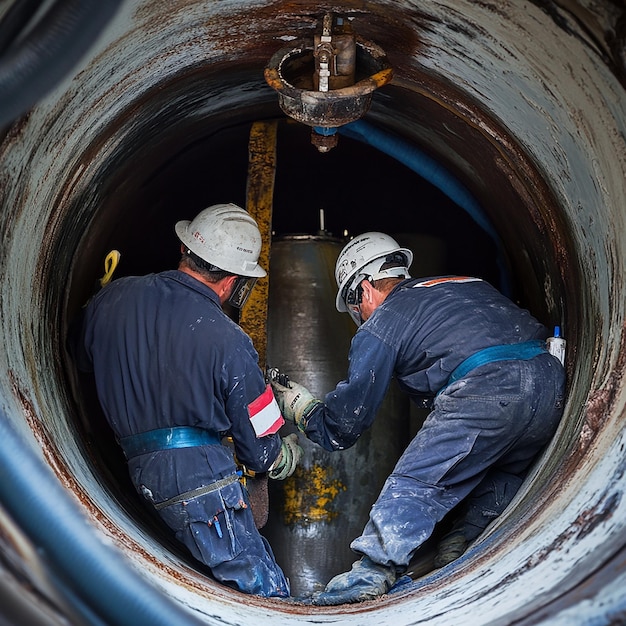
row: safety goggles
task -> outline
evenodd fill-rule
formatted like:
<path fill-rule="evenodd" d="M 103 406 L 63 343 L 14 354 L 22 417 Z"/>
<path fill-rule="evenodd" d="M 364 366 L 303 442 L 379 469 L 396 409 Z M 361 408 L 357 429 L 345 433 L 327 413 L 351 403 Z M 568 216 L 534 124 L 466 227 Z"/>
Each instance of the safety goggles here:
<path fill-rule="evenodd" d="M 239 276 L 235 282 L 232 293 L 228 299 L 229 304 L 239 309 L 243 307 L 250 295 L 257 281 L 257 277 L 247 277 Z"/>
<path fill-rule="evenodd" d="M 361 315 L 360 308 L 362 301 L 363 292 L 362 281 L 369 278 L 369 276 L 364 274 L 358 274 L 343 291 L 343 297 L 347 311 L 357 326 L 360 326 L 363 322 Z"/>
<path fill-rule="evenodd" d="M 399 262 L 406 262 L 406 258 L 400 254 L 393 254 L 386 257 L 382 265 L 376 270 L 371 264 L 362 269 L 366 270 L 369 269 L 375 270 L 373 274 L 366 271 L 358 273 L 342 291 L 342 297 L 346 305 L 347 310 L 358 327 L 363 323 L 360 310 L 360 306 L 362 302 L 363 290 L 362 284 L 365 279 L 371 282 L 385 278 L 407 278 L 410 276 L 406 265 L 402 266 L 395 265 Z"/>
<path fill-rule="evenodd" d="M 356 306 L 360 305 L 362 301 L 363 289 L 361 284 L 363 280 L 367 278 L 365 275 L 360 274 L 352 281 L 351 285 L 347 290 L 345 294 L 345 301 L 347 306 Z"/>

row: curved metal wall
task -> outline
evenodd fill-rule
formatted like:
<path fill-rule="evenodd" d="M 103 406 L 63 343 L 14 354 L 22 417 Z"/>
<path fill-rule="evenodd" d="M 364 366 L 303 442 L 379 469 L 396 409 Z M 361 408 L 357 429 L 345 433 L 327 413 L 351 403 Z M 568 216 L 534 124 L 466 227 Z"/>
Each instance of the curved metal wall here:
<path fill-rule="evenodd" d="M 304 437 L 299 438 L 305 454 L 293 476 L 285 481 L 272 481 L 269 486 L 270 502 L 269 521 L 262 531 L 270 542 L 274 553 L 290 581 L 292 596 L 303 597 L 322 590 L 331 577 L 350 569 L 355 556 L 348 546 L 359 535 L 369 517 L 369 511 L 395 464 L 410 441 L 410 411 L 408 399 L 394 384 L 387 395 L 371 428 L 349 449 L 339 454 L 328 452 Z M 273 239 L 271 251 L 268 321 L 268 364 L 279 368 L 304 385 L 317 397 L 322 397 L 346 376 L 348 351 L 355 326 L 351 318 L 337 312 L 334 305 L 336 293 L 334 266 L 343 245 L 339 239 L 293 236 Z M 297 429 L 292 426 L 283 430 L 297 433 Z"/>
<path fill-rule="evenodd" d="M 167 163 L 167 154 L 191 149 L 196 138 L 236 124 L 278 115 L 275 94 L 263 84 L 262 68 L 275 50 L 313 26 L 324 8 L 308 2 L 189 1 L 180 3 L 126 2 L 80 67 L 48 97 L 9 128 L 0 148 L 2 247 L 0 253 L 0 319 L 4 348 L 0 354 L 0 403 L 5 449 L 2 454 L 3 482 L 3 569 L 14 576 L 7 595 L 17 586 L 50 623 L 76 612 L 86 622 L 125 623 L 139 611 L 162 610 L 154 623 L 192 622 L 231 624 L 255 623 L 414 624 L 462 624 L 471 618 L 481 624 L 618 621 L 626 615 L 624 552 L 625 334 L 626 220 L 624 187 L 626 96 L 601 35 L 617 24 L 620 8 L 606 1 L 598 15 L 582 3 L 551 4 L 551 13 L 519 0 L 489 4 L 469 0 L 336 2 L 332 8 L 353 18 L 355 30 L 384 48 L 394 68 L 394 82 L 376 95 L 368 120 L 424 148 L 466 182 L 485 208 L 504 242 L 521 297 L 548 322 L 564 324 L 568 341 L 569 396 L 562 428 L 509 509 L 462 559 L 420 579 L 404 592 L 371 605 L 322 609 L 239 596 L 213 584 L 137 522 L 99 474 L 92 455 L 93 443 L 79 435 L 76 405 L 64 357 L 63 338 L 67 319 L 86 297 L 112 234 L 119 228 L 146 247 L 152 235 L 144 224 L 168 210 L 154 198 L 153 210 L 134 217 L 130 209 Z M 79 569 L 68 556 L 72 546 L 57 539 L 71 529 L 79 555 L 96 555 Z"/>

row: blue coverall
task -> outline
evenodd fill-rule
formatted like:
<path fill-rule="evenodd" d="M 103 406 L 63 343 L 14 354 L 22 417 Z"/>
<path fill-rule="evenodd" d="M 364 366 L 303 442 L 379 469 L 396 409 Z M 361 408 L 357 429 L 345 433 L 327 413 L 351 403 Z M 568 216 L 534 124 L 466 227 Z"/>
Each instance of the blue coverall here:
<path fill-rule="evenodd" d="M 216 292 L 182 271 L 173 270 L 141 277 L 122 277 L 101 290 L 90 302 L 85 312 L 77 356 L 79 369 L 93 370 L 100 404 L 118 440 L 138 433 L 172 427 L 196 427 L 223 436 L 232 436 L 237 459 L 249 469 L 265 473 L 279 454 L 281 440 L 278 434 L 256 437 L 247 407 L 267 389 L 251 339 L 223 312 Z M 257 595 L 287 597 L 290 587 L 268 544 L 255 527 L 247 493 L 238 479 L 206 495 L 164 507 L 158 513 L 197 559 L 208 565 L 217 580 L 240 591 Z M 231 449 L 220 444 L 161 450 L 127 459 L 130 476 L 137 491 L 154 504 L 234 475 L 237 470 Z"/>
<path fill-rule="evenodd" d="M 472 540 L 510 503 L 534 457 L 555 432 L 562 413 L 565 375 L 560 361 L 546 352 L 527 360 L 511 360 L 482 364 L 448 386 L 449 376 L 464 359 L 487 347 L 547 338 L 546 328 L 483 280 L 455 277 L 432 279 L 408 279 L 398 284 L 355 334 L 350 349 L 347 379 L 339 383 L 309 415 L 305 435 L 329 451 L 349 448 L 372 423 L 393 376 L 401 388 L 415 398 L 434 397 L 433 409 L 399 460 L 371 510 L 369 520 L 361 536 L 352 541 L 351 548 L 378 563 L 404 571 L 418 547 L 432 534 L 435 524 L 467 497 L 466 527 Z"/>

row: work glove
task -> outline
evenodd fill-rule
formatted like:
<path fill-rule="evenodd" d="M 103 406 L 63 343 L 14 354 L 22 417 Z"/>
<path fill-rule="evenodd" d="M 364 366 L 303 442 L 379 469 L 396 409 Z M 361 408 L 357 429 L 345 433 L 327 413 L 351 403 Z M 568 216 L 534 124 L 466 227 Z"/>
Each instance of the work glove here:
<path fill-rule="evenodd" d="M 293 433 L 283 438 L 279 454 L 272 467 L 268 472 L 269 477 L 275 480 L 283 480 L 292 475 L 303 454 L 303 450 L 298 443 L 298 436 Z"/>
<path fill-rule="evenodd" d="M 307 388 L 293 381 L 288 381 L 288 386 L 281 384 L 278 380 L 270 379 L 275 398 L 285 420 L 295 423 L 298 429 L 304 433 L 307 425 L 308 417 L 317 404 L 321 404 L 321 401 L 315 398 Z"/>

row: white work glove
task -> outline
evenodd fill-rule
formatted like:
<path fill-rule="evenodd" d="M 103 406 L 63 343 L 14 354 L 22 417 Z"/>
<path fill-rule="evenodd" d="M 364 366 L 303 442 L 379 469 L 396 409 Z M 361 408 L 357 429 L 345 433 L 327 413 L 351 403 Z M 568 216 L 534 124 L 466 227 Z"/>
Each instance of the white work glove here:
<path fill-rule="evenodd" d="M 277 458 L 268 472 L 269 477 L 275 480 L 283 480 L 292 475 L 303 454 L 303 450 L 298 443 L 298 436 L 294 433 L 283 438 L 281 448 Z"/>
<path fill-rule="evenodd" d="M 315 398 L 308 389 L 301 385 L 289 380 L 289 387 L 284 386 L 275 380 L 270 380 L 271 385 L 278 405 L 285 420 L 295 423 L 295 424 L 301 432 L 305 432 L 308 415 L 321 401 Z"/>

